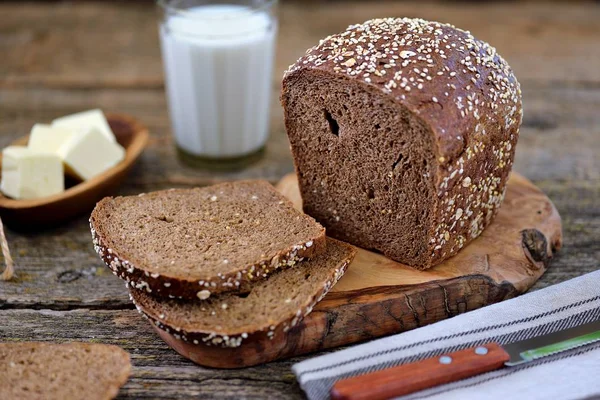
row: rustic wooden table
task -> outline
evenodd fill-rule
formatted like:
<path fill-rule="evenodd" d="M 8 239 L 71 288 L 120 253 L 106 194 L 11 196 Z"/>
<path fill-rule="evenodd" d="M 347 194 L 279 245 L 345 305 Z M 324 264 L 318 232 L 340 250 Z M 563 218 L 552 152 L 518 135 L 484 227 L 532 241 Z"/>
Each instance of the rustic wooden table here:
<path fill-rule="evenodd" d="M 93 107 L 129 113 L 141 119 L 151 130 L 151 143 L 119 193 L 130 194 L 164 188 L 204 185 L 224 180 L 261 177 L 274 181 L 293 169 L 277 97 L 282 70 L 322 37 L 341 30 L 349 24 L 380 16 L 414 16 L 450 22 L 495 45 L 513 67 L 522 84 L 525 114 L 515 168 L 542 188 L 556 204 L 564 222 L 564 247 L 535 288 L 541 288 L 600 268 L 600 18 L 599 3 L 446 3 L 436 5 L 411 2 L 374 4 L 339 1 L 328 3 L 284 3 L 280 8 L 280 30 L 273 90 L 272 134 L 265 159 L 243 172 L 214 174 L 194 170 L 178 165 L 171 142 L 157 35 L 156 11 L 149 2 L 88 3 L 84 2 L 0 3 L 0 147 L 28 131 L 35 122 Z M 135 366 L 132 377 L 120 393 L 121 398 L 177 398 L 194 396 L 232 398 L 303 397 L 289 367 L 303 357 L 240 370 L 216 370 L 198 367 L 168 348 L 131 306 L 124 284 L 102 266 L 92 247 L 86 216 L 58 228 L 32 234 L 7 233 L 18 269 L 18 278 L 10 283 L 0 282 L 0 341 L 64 341 L 77 340 L 117 344 L 130 352 Z"/>

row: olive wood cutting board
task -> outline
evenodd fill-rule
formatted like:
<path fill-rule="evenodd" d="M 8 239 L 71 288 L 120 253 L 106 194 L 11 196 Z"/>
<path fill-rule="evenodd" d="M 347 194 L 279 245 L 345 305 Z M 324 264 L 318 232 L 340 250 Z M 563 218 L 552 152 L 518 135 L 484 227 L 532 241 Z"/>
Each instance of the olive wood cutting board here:
<path fill-rule="evenodd" d="M 519 295 L 529 289 L 546 270 L 553 255 L 562 246 L 561 217 L 548 197 L 523 176 L 513 172 L 509 180 L 505 200 L 495 220 L 479 237 L 453 257 L 427 271 L 419 271 L 367 250 L 360 249 L 343 277 L 328 294 L 301 323 L 286 333 L 277 334 L 271 340 L 265 335 L 253 335 L 236 348 L 224 348 L 202 344 L 196 345 L 176 339 L 170 334 L 155 327 L 160 336 L 175 350 L 198 364 L 220 368 L 239 368 L 372 339 L 416 328 Z M 292 173 L 281 180 L 276 187 L 301 210 L 301 200 L 296 177 Z"/>

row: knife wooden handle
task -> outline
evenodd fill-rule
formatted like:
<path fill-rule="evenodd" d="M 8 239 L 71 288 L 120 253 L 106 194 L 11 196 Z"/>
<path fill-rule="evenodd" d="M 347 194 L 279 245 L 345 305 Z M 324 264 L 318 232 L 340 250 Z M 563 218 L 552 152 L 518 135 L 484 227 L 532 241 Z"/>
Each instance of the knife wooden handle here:
<path fill-rule="evenodd" d="M 331 399 L 336 400 L 382 400 L 404 395 L 428 388 L 456 381 L 501 368 L 510 358 L 507 352 L 499 345 L 495 343 L 491 343 L 466 349 L 440 356 L 429 358 L 424 360 L 338 381 L 331 390 Z"/>

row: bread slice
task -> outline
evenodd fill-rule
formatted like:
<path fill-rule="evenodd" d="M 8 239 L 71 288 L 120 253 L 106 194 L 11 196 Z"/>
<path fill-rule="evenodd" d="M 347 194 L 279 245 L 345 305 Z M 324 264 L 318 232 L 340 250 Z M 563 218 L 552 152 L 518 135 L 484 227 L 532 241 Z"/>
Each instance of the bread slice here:
<path fill-rule="evenodd" d="M 263 279 L 276 270 L 293 266 L 298 262 L 321 252 L 325 246 L 325 229 L 312 218 L 298 211 L 267 182 L 258 180 L 226 183 L 203 188 L 187 189 L 174 189 L 126 197 L 106 198 L 99 202 L 92 213 L 90 223 L 95 249 L 109 268 L 133 287 L 166 298 L 204 299 L 223 292 L 248 292 L 251 281 Z"/>
<path fill-rule="evenodd" d="M 178 300 L 163 300 L 157 299 L 140 290 L 130 289 L 131 296 L 139 311 L 148 317 L 158 327 L 172 334 L 175 338 L 196 344 L 204 344 L 225 347 L 239 347 L 243 340 L 264 335 L 272 339 L 278 333 L 284 333 L 299 323 L 325 295 L 341 277 L 357 251 L 353 246 L 328 238 L 325 252 L 308 261 L 304 261 L 301 267 L 279 271 L 268 279 L 254 284 L 251 291 L 243 296 L 229 293 L 213 297 L 204 302 L 186 302 Z"/>
<path fill-rule="evenodd" d="M 85 399 L 90 400 L 111 399 L 117 396 L 119 388 L 124 385 L 130 374 L 131 367 L 129 354 L 117 346 L 99 344 L 79 343 L 54 344 L 50 343 L 23 342 L 25 343 L 0 343 L 0 399 L 7 400 L 17 399 L 22 400 L 34 399 L 59 400 Z"/>

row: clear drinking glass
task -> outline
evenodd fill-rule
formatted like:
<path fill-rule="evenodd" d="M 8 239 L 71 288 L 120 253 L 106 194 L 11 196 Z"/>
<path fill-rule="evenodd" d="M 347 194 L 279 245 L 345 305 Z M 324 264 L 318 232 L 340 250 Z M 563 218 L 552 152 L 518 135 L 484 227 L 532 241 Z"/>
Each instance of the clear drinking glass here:
<path fill-rule="evenodd" d="M 277 23 L 275 11 L 276 0 L 158 0 L 161 12 L 160 31 L 161 46 L 172 129 L 180 158 L 188 164 L 212 168 L 237 167 L 245 165 L 261 156 L 268 137 L 272 74 Z"/>

